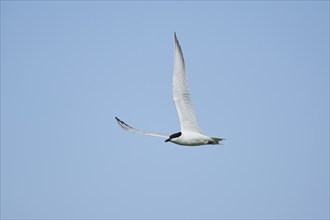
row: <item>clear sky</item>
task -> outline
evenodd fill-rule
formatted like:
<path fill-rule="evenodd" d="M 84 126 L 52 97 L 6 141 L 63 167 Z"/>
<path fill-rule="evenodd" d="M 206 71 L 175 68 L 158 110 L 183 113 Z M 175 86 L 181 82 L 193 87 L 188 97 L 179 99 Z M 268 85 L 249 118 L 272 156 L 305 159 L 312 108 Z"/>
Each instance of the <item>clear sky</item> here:
<path fill-rule="evenodd" d="M 1 1 L 1 219 L 72 218 L 199 218 L 222 218 L 329 219 L 329 1 L 168 1 L 157 2 L 111 1 Z M 206 135 L 227 138 L 223 146 L 184 147 L 169 143 L 160 138 L 135 135 L 125 132 L 116 124 L 115 115 L 134 127 L 144 130 L 171 134 L 179 131 L 179 121 L 173 104 L 171 91 L 173 63 L 174 31 L 176 32 L 184 53 L 192 100 L 199 124 Z"/>

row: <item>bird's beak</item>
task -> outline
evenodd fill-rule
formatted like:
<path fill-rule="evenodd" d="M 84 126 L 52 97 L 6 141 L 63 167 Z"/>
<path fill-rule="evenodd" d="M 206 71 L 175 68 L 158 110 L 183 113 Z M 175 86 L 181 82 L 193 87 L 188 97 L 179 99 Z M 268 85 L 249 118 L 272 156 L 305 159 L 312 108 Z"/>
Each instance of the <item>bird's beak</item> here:
<path fill-rule="evenodd" d="M 166 139 L 165 142 L 167 142 L 171 141 L 170 137 L 169 139 Z"/>

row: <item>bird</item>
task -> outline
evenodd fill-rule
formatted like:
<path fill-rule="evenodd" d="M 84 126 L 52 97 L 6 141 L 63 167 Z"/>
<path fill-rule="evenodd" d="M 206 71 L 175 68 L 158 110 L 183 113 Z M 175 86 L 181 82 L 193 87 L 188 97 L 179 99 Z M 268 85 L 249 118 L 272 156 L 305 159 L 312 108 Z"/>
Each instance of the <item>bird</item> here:
<path fill-rule="evenodd" d="M 134 128 L 127 124 L 116 116 L 115 118 L 120 126 L 125 130 L 131 133 L 158 137 L 165 138 L 165 142 L 171 142 L 175 144 L 186 146 L 190 146 L 213 145 L 222 144 L 223 138 L 211 137 L 204 135 L 202 131 L 198 125 L 195 114 L 193 109 L 190 95 L 188 86 L 188 82 L 186 73 L 185 68 L 185 63 L 182 50 L 175 32 L 174 33 L 174 66 L 172 86 L 173 99 L 178 115 L 181 127 L 180 131 L 170 135 L 158 133 L 149 132 L 145 132 Z"/>

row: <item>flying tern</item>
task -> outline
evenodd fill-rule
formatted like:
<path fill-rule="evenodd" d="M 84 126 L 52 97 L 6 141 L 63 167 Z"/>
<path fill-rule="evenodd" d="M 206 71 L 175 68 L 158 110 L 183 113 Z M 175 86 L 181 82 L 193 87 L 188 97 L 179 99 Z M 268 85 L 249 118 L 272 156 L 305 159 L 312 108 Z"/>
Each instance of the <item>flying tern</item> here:
<path fill-rule="evenodd" d="M 207 136 L 203 134 L 197 123 L 196 117 L 194 113 L 188 87 L 187 77 L 186 75 L 184 59 L 181 47 L 177 38 L 176 33 L 174 33 L 174 39 L 175 43 L 174 50 L 174 67 L 172 87 L 173 91 L 173 99 L 180 121 L 181 131 L 171 135 L 167 135 L 158 133 L 146 132 L 136 129 L 130 126 L 123 121 L 116 117 L 115 118 L 120 126 L 127 131 L 132 133 L 159 137 L 167 139 L 164 142 L 171 142 L 179 145 L 192 146 L 220 144 L 224 138 L 216 138 Z"/>

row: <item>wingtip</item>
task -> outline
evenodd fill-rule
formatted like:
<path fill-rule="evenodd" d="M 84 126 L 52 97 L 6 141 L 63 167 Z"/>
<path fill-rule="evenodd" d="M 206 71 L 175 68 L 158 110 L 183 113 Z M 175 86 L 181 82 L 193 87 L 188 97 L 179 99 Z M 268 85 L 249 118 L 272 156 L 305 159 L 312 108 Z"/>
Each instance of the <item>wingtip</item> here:
<path fill-rule="evenodd" d="M 131 127 L 129 126 L 124 122 L 117 117 L 114 118 L 117 120 L 118 125 L 122 128 L 126 130 L 125 126 L 126 128 L 126 126 Z"/>
<path fill-rule="evenodd" d="M 114 118 L 116 119 L 118 123 L 123 122 L 117 117 Z"/>
<path fill-rule="evenodd" d="M 174 32 L 174 40 L 175 46 L 180 48 L 180 51 L 181 49 L 178 38 L 177 37 L 176 32 Z"/>

